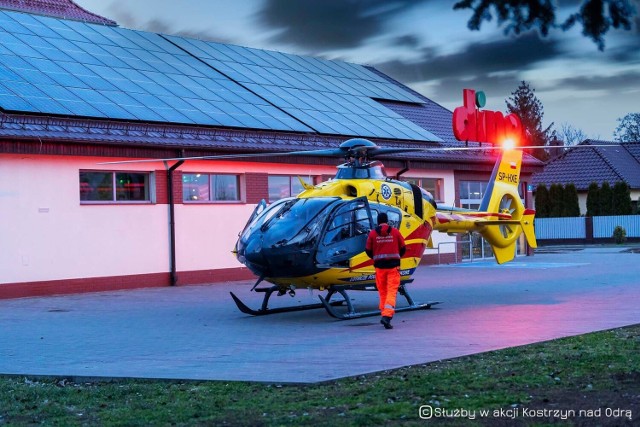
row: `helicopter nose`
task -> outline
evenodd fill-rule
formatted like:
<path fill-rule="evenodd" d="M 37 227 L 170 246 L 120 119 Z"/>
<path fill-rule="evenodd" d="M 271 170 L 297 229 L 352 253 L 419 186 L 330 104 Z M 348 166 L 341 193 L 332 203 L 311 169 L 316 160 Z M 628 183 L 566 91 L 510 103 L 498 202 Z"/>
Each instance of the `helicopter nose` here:
<path fill-rule="evenodd" d="M 262 239 L 257 236 L 248 241 L 245 247 L 244 253 L 245 265 L 251 269 L 255 274 L 261 275 L 266 272 L 267 268 L 267 263 L 265 258 L 262 252 Z"/>

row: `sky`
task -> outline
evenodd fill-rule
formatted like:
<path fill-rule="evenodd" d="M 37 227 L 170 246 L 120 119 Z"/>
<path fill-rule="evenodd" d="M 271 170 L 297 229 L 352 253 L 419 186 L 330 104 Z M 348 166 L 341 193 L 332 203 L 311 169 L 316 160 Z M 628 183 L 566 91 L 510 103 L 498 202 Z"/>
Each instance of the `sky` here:
<path fill-rule="evenodd" d="M 506 101 L 524 79 L 534 91 L 544 108 L 543 125 L 560 131 L 567 126 L 580 130 L 589 138 L 611 140 L 619 119 L 629 113 L 640 112 L 640 18 L 632 31 L 611 30 L 606 36 L 604 50 L 600 51 L 595 43 L 581 35 L 579 27 L 567 31 L 553 30 L 544 38 L 534 31 L 517 36 L 507 35 L 495 20 L 483 23 L 480 32 L 467 29 L 470 10 L 453 10 L 454 1 L 426 0 L 74 0 L 77 4 L 90 11 L 116 21 L 121 27 L 168 34 L 174 34 L 219 42 L 373 66 L 450 110 L 462 104 L 462 90 L 467 88 L 483 91 L 487 97 L 486 109 L 506 112 Z M 580 1 L 560 0 L 560 19 L 576 10 Z M 640 1 L 634 0 L 635 7 L 640 10 Z"/>

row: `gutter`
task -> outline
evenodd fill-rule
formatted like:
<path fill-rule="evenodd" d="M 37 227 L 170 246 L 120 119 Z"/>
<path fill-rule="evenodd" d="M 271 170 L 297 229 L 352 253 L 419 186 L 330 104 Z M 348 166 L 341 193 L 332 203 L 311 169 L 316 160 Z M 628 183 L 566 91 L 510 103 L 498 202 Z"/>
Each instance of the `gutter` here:
<path fill-rule="evenodd" d="M 184 163 L 184 160 L 180 160 L 170 167 L 168 165 L 167 161 L 163 161 L 164 164 L 167 171 L 169 212 L 169 234 L 170 256 L 170 286 L 176 286 L 178 278 L 177 279 L 176 256 L 175 231 L 175 210 L 174 208 L 175 204 L 173 187 L 173 172 Z"/>

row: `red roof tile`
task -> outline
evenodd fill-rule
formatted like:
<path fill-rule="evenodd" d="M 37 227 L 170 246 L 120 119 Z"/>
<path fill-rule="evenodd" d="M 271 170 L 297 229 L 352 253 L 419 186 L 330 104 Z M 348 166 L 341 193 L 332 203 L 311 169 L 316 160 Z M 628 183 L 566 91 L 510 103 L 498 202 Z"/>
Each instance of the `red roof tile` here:
<path fill-rule="evenodd" d="M 98 15 L 90 12 L 81 7 L 70 0 L 0 0 L 0 9 L 7 9 L 48 16 L 106 25 L 117 26 L 116 22 Z"/>

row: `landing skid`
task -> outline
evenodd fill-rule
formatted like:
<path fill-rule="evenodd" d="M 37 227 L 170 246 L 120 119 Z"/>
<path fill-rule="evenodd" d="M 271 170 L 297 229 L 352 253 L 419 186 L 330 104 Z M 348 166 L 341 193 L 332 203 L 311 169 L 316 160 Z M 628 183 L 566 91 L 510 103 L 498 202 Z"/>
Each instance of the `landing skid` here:
<path fill-rule="evenodd" d="M 255 292 L 264 292 L 265 295 L 260 309 L 256 310 L 249 307 L 245 304 L 232 292 L 230 293 L 239 310 L 246 314 L 257 316 L 280 313 L 301 311 L 320 308 L 324 307 L 325 303 L 331 307 L 343 304 L 346 300 L 349 305 L 350 302 L 344 290 L 329 290 L 327 294 L 327 298 L 320 303 L 276 308 L 268 309 L 268 303 L 271 296 L 274 292 L 278 291 L 278 295 L 282 295 L 285 293 L 277 286 L 273 286 L 269 288 L 257 288 Z M 345 300 L 342 301 L 333 301 L 329 302 L 331 297 L 337 292 L 341 294 Z"/>
<path fill-rule="evenodd" d="M 375 287 L 368 286 L 346 285 L 334 285 L 329 288 L 326 298 L 319 295 L 320 303 L 295 306 L 272 308 L 268 308 L 268 302 L 273 293 L 277 291 L 278 295 L 282 295 L 286 292 L 276 285 L 268 288 L 257 288 L 256 291 L 265 293 L 262 303 L 261 308 L 256 310 L 249 307 L 245 304 L 232 292 L 230 293 L 239 310 L 247 315 L 260 316 L 270 314 L 301 311 L 321 308 L 325 308 L 328 314 L 336 319 L 345 320 L 371 316 L 376 316 L 380 315 L 380 310 L 361 312 L 357 312 L 354 307 L 347 293 L 347 290 L 375 290 Z M 396 312 L 412 311 L 423 309 L 428 309 L 435 305 L 441 303 L 435 301 L 419 304 L 415 303 L 407 291 L 404 284 L 400 284 L 399 293 L 407 299 L 408 306 L 396 308 Z M 346 305 L 346 313 L 341 313 L 336 310 L 336 306 Z M 331 301 L 331 299 L 336 293 L 342 296 L 344 300 Z"/>
<path fill-rule="evenodd" d="M 356 311 L 351 303 L 350 299 L 344 298 L 347 302 L 347 313 L 341 313 L 337 312 L 332 304 L 331 304 L 321 296 L 319 297 L 328 314 L 333 317 L 340 320 L 346 320 L 374 316 L 380 316 L 381 314 L 380 310 L 361 312 Z M 401 284 L 398 290 L 399 294 L 405 297 L 409 305 L 404 307 L 397 307 L 395 310 L 396 313 L 400 312 L 420 310 L 423 309 L 430 309 L 431 307 L 441 303 L 438 301 L 433 301 L 425 303 L 415 303 L 406 289 L 404 284 Z"/>

